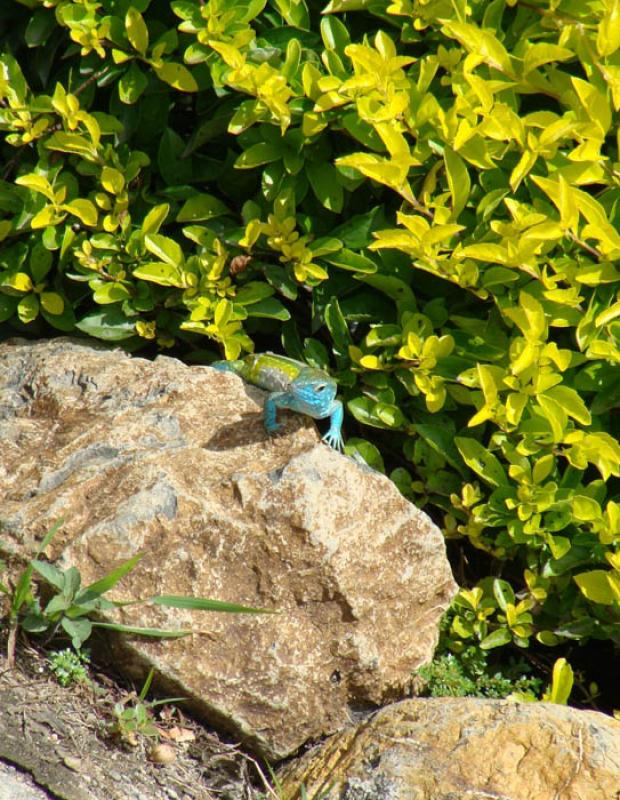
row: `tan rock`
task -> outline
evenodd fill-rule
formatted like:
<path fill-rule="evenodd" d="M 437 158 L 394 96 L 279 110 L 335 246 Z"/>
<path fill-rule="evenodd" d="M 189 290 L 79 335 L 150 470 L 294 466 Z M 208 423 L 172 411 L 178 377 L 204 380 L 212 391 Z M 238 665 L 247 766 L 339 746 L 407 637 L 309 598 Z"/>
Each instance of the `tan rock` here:
<path fill-rule="evenodd" d="M 281 771 L 284 797 L 297 800 L 301 783 L 305 785 L 308 797 L 330 800 L 616 800 L 620 795 L 620 722 L 597 712 L 581 711 L 557 705 L 468 698 L 408 699 L 383 709 L 356 727 L 337 734 Z"/>
<path fill-rule="evenodd" d="M 160 357 L 153 362 L 59 338 L 34 344 L 19 340 L 0 346 L 0 493 L 4 500 L 0 513 L 5 548 L 24 553 L 58 517 L 66 519 L 55 553 L 65 545 L 64 562 L 77 565 L 87 584 L 139 551 L 145 554 L 138 567 L 121 583 L 116 599 L 146 598 L 155 594 L 183 594 L 276 609 L 278 615 L 260 616 L 203 613 L 152 606 L 126 607 L 117 619 L 136 626 L 192 627 L 192 637 L 167 642 L 131 641 L 117 656 L 120 665 L 137 678 L 155 665 L 166 689 L 189 698 L 190 706 L 274 759 L 289 754 L 307 740 L 340 729 L 358 710 L 404 695 L 413 669 L 431 658 L 437 639 L 437 624 L 455 589 L 440 533 L 427 516 L 405 501 L 388 479 L 321 445 L 312 422 L 297 414 L 287 416 L 286 435 L 269 440 L 262 427 L 262 391 L 244 384 L 237 376 Z"/>

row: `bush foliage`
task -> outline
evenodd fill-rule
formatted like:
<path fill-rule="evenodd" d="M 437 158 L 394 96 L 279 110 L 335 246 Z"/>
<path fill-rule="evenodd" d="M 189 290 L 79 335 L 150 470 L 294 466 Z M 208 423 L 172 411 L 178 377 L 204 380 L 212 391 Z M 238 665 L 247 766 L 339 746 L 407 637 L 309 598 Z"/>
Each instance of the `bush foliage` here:
<path fill-rule="evenodd" d="M 620 530 L 618 414 L 620 403 L 620 155 L 620 4 L 619 0 L 333 0 L 327 6 L 304 0 L 5 0 L 0 11 L 0 123 L 4 166 L 0 183 L 0 320 L 3 332 L 77 331 L 130 348 L 166 348 L 183 357 L 207 361 L 222 353 L 232 359 L 280 334 L 287 354 L 335 372 L 349 412 L 349 430 L 374 439 L 349 441 L 374 467 L 387 467 L 402 492 L 443 519 L 446 534 L 487 553 L 496 575 L 460 592 L 454 607 L 450 639 L 455 650 L 480 641 L 483 648 L 597 638 L 620 642 Z"/>

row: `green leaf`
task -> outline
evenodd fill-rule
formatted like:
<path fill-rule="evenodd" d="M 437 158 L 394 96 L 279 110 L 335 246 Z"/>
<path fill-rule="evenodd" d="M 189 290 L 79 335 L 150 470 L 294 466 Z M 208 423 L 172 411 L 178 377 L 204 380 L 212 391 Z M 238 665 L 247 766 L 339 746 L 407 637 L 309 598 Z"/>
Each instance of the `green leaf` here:
<path fill-rule="evenodd" d="M 314 194 L 322 205 L 329 210 L 335 213 L 340 213 L 343 207 L 344 195 L 342 186 L 339 181 L 337 171 L 329 162 L 306 162 L 305 170 Z"/>
<path fill-rule="evenodd" d="M 144 555 L 144 553 L 139 553 L 125 561 L 117 567 L 109 572 L 101 579 L 88 585 L 75 599 L 76 604 L 86 603 L 98 598 L 112 588 L 126 575 L 131 572 Z"/>
<path fill-rule="evenodd" d="M 111 307 L 104 310 L 97 310 L 83 317 L 76 325 L 77 328 L 88 335 L 107 341 L 121 341 L 129 338 L 135 334 L 135 323 L 126 317 L 120 308 L 116 307 Z"/>
<path fill-rule="evenodd" d="M 121 102 L 127 105 L 135 104 L 148 86 L 148 80 L 141 68 L 135 61 L 132 61 L 129 67 L 121 77 L 118 83 L 118 91 Z"/>
<path fill-rule="evenodd" d="M 65 583 L 64 577 L 64 573 L 54 565 L 34 558 L 31 562 L 33 569 L 41 575 L 49 584 L 62 591 Z"/>
<path fill-rule="evenodd" d="M 131 297 L 131 294 L 126 286 L 118 282 L 113 282 L 93 281 L 90 285 L 94 288 L 93 299 L 98 305 L 107 305 L 123 301 Z"/>
<path fill-rule="evenodd" d="M 271 297 L 274 293 L 274 289 L 266 283 L 258 281 L 252 281 L 238 290 L 234 298 L 234 304 L 248 305 L 256 303 L 266 298 Z"/>
<path fill-rule="evenodd" d="M 481 444 L 476 440 L 465 437 L 455 437 L 454 441 L 465 463 L 485 481 L 493 487 L 508 486 L 509 482 L 503 467 L 495 455 L 490 452 Z"/>
<path fill-rule="evenodd" d="M 376 218 L 380 216 L 382 209 L 377 206 L 366 213 L 350 217 L 343 223 L 331 231 L 331 236 L 341 241 L 344 246 L 352 250 L 359 250 L 366 247 L 373 241 L 372 232 L 376 227 Z"/>
<path fill-rule="evenodd" d="M 101 628 L 124 634 L 164 639 L 168 639 L 181 638 L 190 635 L 193 631 L 190 629 L 183 629 L 173 630 L 153 628 L 146 628 L 116 623 L 92 622 L 93 627 Z"/>
<path fill-rule="evenodd" d="M 89 619 L 69 619 L 64 616 L 61 620 L 61 626 L 71 638 L 73 647 L 77 650 L 81 649 L 83 643 L 91 636 L 93 624 Z"/>
<path fill-rule="evenodd" d="M 181 272 L 174 266 L 168 263 L 160 262 L 148 262 L 133 270 L 133 277 L 163 286 L 171 287 L 184 288 L 184 282 Z"/>
<path fill-rule="evenodd" d="M 247 307 L 248 317 L 276 319 L 282 321 L 288 321 L 291 317 L 290 313 L 283 305 L 280 301 L 272 297 L 254 303 Z"/>
<path fill-rule="evenodd" d="M 338 252 L 343 248 L 343 243 L 339 240 L 333 237 L 321 237 L 309 243 L 308 248 L 312 253 L 314 257 L 319 257 L 331 253 Z"/>
<path fill-rule="evenodd" d="M 146 234 L 144 240 L 146 248 L 154 255 L 162 261 L 171 266 L 179 268 L 184 264 L 184 257 L 183 252 L 179 244 L 171 238 L 158 234 Z"/>
<path fill-rule="evenodd" d="M 209 194 L 201 193 L 188 198 L 178 213 L 176 219 L 177 222 L 192 222 L 205 220 L 231 213 L 227 206 L 217 198 Z"/>
<path fill-rule="evenodd" d="M 39 545 L 36 552 L 36 557 L 38 557 L 49 545 L 62 525 L 65 519 L 61 519 L 57 520 L 47 532 Z"/>
<path fill-rule="evenodd" d="M 51 269 L 53 261 L 53 257 L 49 250 L 45 248 L 42 242 L 37 242 L 31 250 L 29 262 L 29 269 L 35 284 L 41 283 Z"/>
<path fill-rule="evenodd" d="M 377 0 L 331 0 L 322 11 L 323 14 L 339 13 L 351 11 L 357 11 L 364 10 Z"/>
<path fill-rule="evenodd" d="M 479 646 L 483 650 L 487 650 L 506 645 L 512 641 L 512 637 L 510 631 L 506 628 L 499 628 L 482 639 Z"/>
<path fill-rule="evenodd" d="M 354 458 L 358 455 L 370 467 L 378 472 L 385 473 L 385 465 L 380 452 L 376 446 L 365 439 L 350 437 L 345 446 L 345 454 Z"/>
<path fill-rule="evenodd" d="M 334 266 L 345 270 L 368 274 L 376 273 L 378 267 L 376 263 L 366 256 L 354 252 L 346 248 L 343 248 L 336 253 L 322 256 L 322 260 Z"/>
<path fill-rule="evenodd" d="M 515 606 L 515 595 L 511 586 L 507 581 L 499 579 L 493 579 L 493 593 L 501 610 L 505 612 L 508 605 Z"/>
<path fill-rule="evenodd" d="M 376 289 L 394 300 L 400 309 L 415 310 L 417 306 L 414 294 L 410 286 L 401 279 L 390 275 L 377 274 L 375 275 L 362 275 L 357 279 Z"/>
<path fill-rule="evenodd" d="M 228 602 L 190 596 L 166 595 L 160 595 L 149 598 L 151 603 L 168 607 L 196 610 L 205 611 L 213 611 L 231 613 L 272 614 L 279 613 L 278 610 L 246 606 Z"/>
<path fill-rule="evenodd" d="M 336 51 L 341 57 L 344 55 L 345 48 L 351 41 L 349 33 L 346 26 L 336 17 L 328 17 L 321 18 L 320 28 L 321 34 L 324 44 L 326 48 Z"/>
<path fill-rule="evenodd" d="M 46 9 L 39 9 L 32 14 L 26 28 L 24 36 L 26 43 L 30 48 L 39 47 L 45 44 L 48 38 L 54 29 L 56 23 L 53 15 Z"/>
<path fill-rule="evenodd" d="M 259 142 L 246 149 L 236 160 L 234 166 L 240 169 L 251 169 L 269 163 L 280 160 L 284 154 L 282 149 L 268 142 Z"/>
<path fill-rule="evenodd" d="M 369 426 L 383 429 L 387 429 L 391 426 L 387 424 L 376 414 L 375 410 L 377 403 L 369 398 L 360 396 L 352 399 L 347 402 L 347 408 L 358 421 Z"/>
<path fill-rule="evenodd" d="M 459 452 L 455 446 L 453 430 L 448 425 L 444 425 L 425 423 L 418 423 L 413 425 L 413 429 L 420 436 L 440 455 L 456 470 L 465 477 L 466 471 L 461 462 L 459 456 Z"/>
<path fill-rule="evenodd" d="M 17 298 L 8 296 L 0 293 L 0 322 L 4 322 L 12 317 L 16 311 L 17 304 L 19 302 Z"/>
<path fill-rule="evenodd" d="M 379 402 L 375 404 L 374 413 L 378 419 L 379 419 L 389 428 L 400 428 L 405 424 L 406 420 L 404 415 L 398 406 L 390 403 Z"/>
<path fill-rule="evenodd" d="M 342 356 L 347 356 L 349 347 L 353 342 L 346 321 L 343 315 L 336 297 L 332 297 L 326 306 L 324 311 L 325 323 L 332 337 L 335 354 Z"/>
<path fill-rule="evenodd" d="M 308 9 L 305 0 L 274 0 L 275 5 L 285 21 L 289 25 L 306 30 L 310 30 L 310 21 Z"/>

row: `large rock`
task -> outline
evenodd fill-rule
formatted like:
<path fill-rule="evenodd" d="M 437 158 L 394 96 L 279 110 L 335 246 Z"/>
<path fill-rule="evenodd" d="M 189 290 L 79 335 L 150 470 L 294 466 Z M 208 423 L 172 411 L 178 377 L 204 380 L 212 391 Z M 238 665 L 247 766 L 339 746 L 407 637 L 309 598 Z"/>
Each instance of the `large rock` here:
<path fill-rule="evenodd" d="M 143 598 L 162 593 L 207 597 L 278 610 L 280 614 L 265 616 L 209 614 L 152 606 L 127 606 L 116 619 L 138 626 L 192 627 L 193 636 L 169 642 L 132 641 L 118 654 L 119 665 L 138 678 L 153 664 L 175 693 L 187 696 L 195 709 L 273 759 L 285 756 L 309 739 L 340 729 L 355 713 L 404 694 L 413 669 L 431 658 L 437 639 L 437 624 L 455 589 L 440 532 L 424 514 L 404 500 L 389 480 L 320 444 L 313 423 L 298 415 L 287 416 L 286 435 L 270 441 L 263 431 L 261 409 L 264 393 L 232 375 L 162 357 L 153 362 L 63 339 L 33 343 L 18 339 L 0 346 L 0 495 L 4 498 L 0 518 L 5 549 L 26 553 L 56 519 L 66 519 L 59 538 L 49 552 L 78 567 L 86 584 L 139 551 L 145 554 L 138 567 L 120 584 L 116 599 Z"/>
<path fill-rule="evenodd" d="M 463 698 L 405 700 L 384 709 L 358 726 L 338 734 L 284 769 L 281 775 L 283 794 L 291 800 L 298 800 L 301 783 L 305 785 L 307 796 L 332 800 L 617 800 L 620 795 L 620 722 L 602 714 L 549 704 Z"/>

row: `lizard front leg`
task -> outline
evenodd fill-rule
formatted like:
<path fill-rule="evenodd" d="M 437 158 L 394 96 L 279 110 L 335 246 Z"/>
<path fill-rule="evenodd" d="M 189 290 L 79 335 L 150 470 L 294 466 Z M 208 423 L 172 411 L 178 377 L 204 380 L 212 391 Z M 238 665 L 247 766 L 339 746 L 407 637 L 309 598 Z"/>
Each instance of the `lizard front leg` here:
<path fill-rule="evenodd" d="M 269 394 L 265 402 L 263 419 L 266 432 L 270 435 L 275 433 L 283 427 L 282 424 L 277 422 L 277 409 L 287 407 L 286 400 L 286 393 L 282 392 L 274 392 Z"/>
<path fill-rule="evenodd" d="M 341 431 L 344 413 L 342 402 L 338 400 L 334 400 L 330 408 L 330 427 L 328 431 L 322 438 L 328 445 L 337 450 L 343 451 L 344 447 Z"/>

